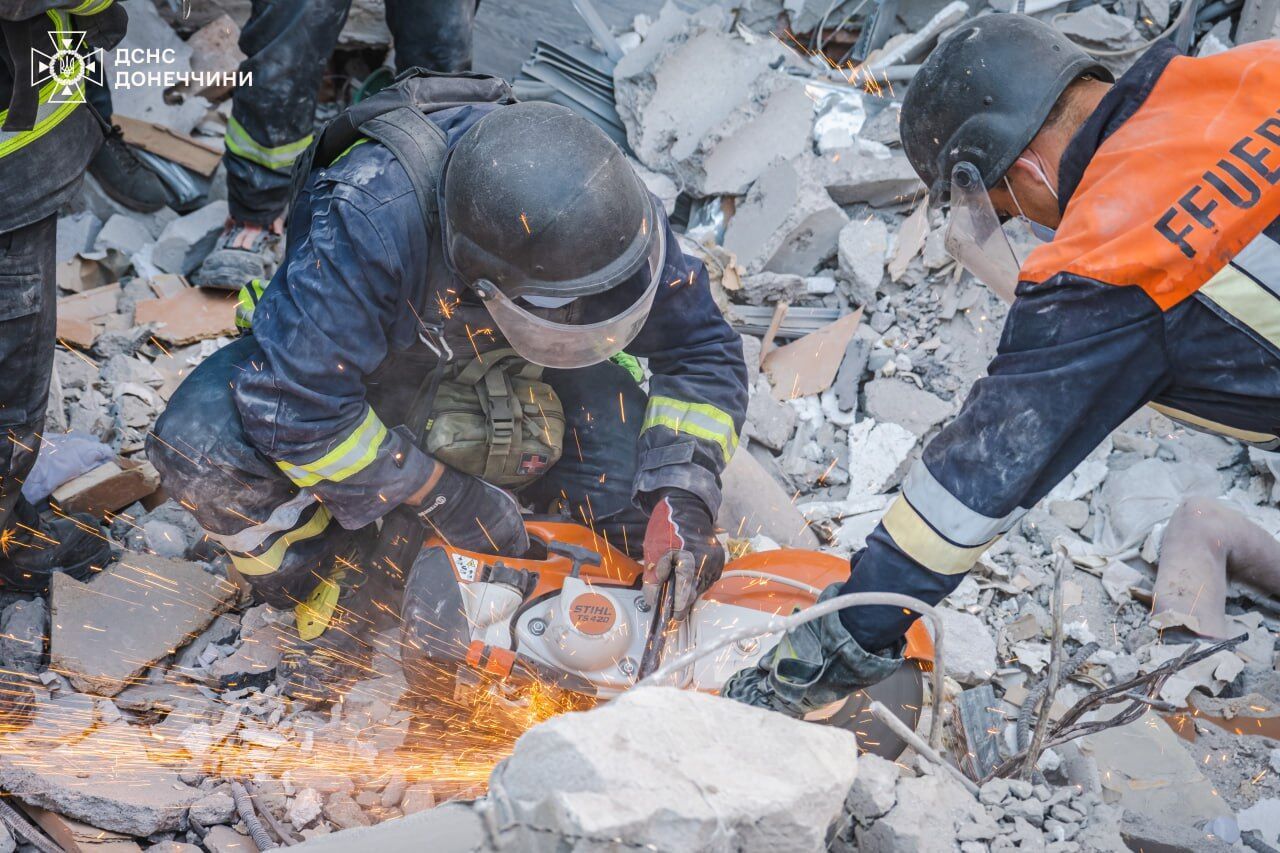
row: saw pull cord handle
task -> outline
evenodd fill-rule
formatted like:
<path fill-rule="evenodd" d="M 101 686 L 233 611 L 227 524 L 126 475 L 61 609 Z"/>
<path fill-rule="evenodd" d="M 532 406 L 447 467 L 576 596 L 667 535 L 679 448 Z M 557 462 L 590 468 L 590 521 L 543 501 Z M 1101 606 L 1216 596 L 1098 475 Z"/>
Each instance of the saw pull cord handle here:
<path fill-rule="evenodd" d="M 789 630 L 847 607 L 874 605 L 900 607 L 916 612 L 928 619 L 934 628 L 934 655 L 932 679 L 932 713 L 929 742 L 935 750 L 941 745 L 942 703 L 944 676 L 944 632 L 941 618 L 935 608 L 915 598 L 901 594 L 869 592 L 844 594 L 814 605 L 785 617 L 776 616 L 763 626 L 748 626 L 724 635 L 712 643 L 688 651 L 665 663 L 651 674 L 641 680 L 636 686 L 648 683 L 655 684 L 697 661 L 741 640 Z"/>

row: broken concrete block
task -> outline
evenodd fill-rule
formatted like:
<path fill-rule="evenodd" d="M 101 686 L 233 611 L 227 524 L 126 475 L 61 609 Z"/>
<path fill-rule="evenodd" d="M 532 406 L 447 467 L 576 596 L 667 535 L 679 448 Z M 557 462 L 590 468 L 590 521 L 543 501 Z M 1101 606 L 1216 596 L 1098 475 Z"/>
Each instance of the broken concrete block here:
<path fill-rule="evenodd" d="M 99 231 L 93 244 L 95 250 L 115 252 L 127 259 L 153 240 L 152 235 L 141 222 L 133 217 L 118 214 L 110 217 Z"/>
<path fill-rule="evenodd" d="M 221 824 L 230 824 L 235 813 L 235 803 L 229 794 L 221 792 L 214 792 L 193 803 L 189 809 L 190 817 L 202 826 L 208 827 Z"/>
<path fill-rule="evenodd" d="M 152 262 L 164 272 L 185 275 L 193 271 L 210 252 L 228 217 L 228 204 L 224 201 L 216 201 L 168 223 L 157 239 L 152 251 Z"/>
<path fill-rule="evenodd" d="M 430 809 L 435 806 L 435 795 L 430 783 L 420 782 L 407 787 L 401 797 L 398 804 L 404 815 L 406 816 Z"/>
<path fill-rule="evenodd" d="M 908 63 L 926 53 L 935 40 L 944 32 L 970 15 L 970 8 L 964 0 L 955 0 L 942 8 L 919 30 L 896 40 L 891 40 L 883 49 L 871 52 L 864 66 L 864 73 L 873 74 L 897 64 Z"/>
<path fill-rule="evenodd" d="M 806 279 L 800 275 L 769 272 L 761 272 L 754 275 L 749 275 L 742 278 L 740 292 L 749 304 L 758 305 L 771 305 L 781 301 L 793 302 L 806 293 Z"/>
<path fill-rule="evenodd" d="M 87 584 L 59 573 L 51 584 L 51 667 L 66 674 L 77 688 L 109 697 L 119 692 L 137 675 L 190 640 L 233 602 L 237 593 L 235 585 L 206 571 L 200 564 L 126 552 L 122 558 Z"/>
<path fill-rule="evenodd" d="M 944 663 L 946 674 L 962 684 L 967 686 L 987 682 L 995 672 L 997 662 L 995 639 L 989 627 L 979 618 L 971 614 L 953 610 L 944 606 L 937 608 L 942 620 L 944 634 Z"/>
<path fill-rule="evenodd" d="M 1056 19 L 1055 25 L 1058 30 L 1075 39 L 1095 44 L 1121 48 L 1136 34 L 1134 22 L 1126 17 L 1109 12 L 1100 3 L 1085 7 L 1079 11 L 1065 14 Z"/>
<path fill-rule="evenodd" d="M 0 738 L 0 786 L 26 803 L 36 805 L 101 828 L 134 836 L 144 836 L 185 828 L 187 808 L 203 795 L 199 790 L 183 784 L 176 774 L 160 764 L 145 760 L 146 749 L 135 728 L 121 721 L 96 729 L 83 738 L 51 738 L 34 742 L 25 742 L 21 731 Z"/>
<path fill-rule="evenodd" d="M 891 205 L 911 200 L 924 195 L 924 186 L 904 155 L 896 152 L 884 157 L 855 148 L 835 152 L 809 161 L 809 166 L 816 180 L 824 186 L 833 200 L 840 205 L 867 203 L 875 207 Z"/>
<path fill-rule="evenodd" d="M 865 419 L 851 426 L 848 432 L 849 454 L 850 498 L 881 494 L 895 487 L 905 474 L 911 453 L 919 442 L 919 437 L 903 427 L 893 423 L 881 424 L 871 419 Z"/>
<path fill-rule="evenodd" d="M 815 548 L 818 544 L 817 536 L 808 526 L 805 518 L 794 506 L 791 495 L 761 464 L 747 449 L 744 442 L 738 449 L 722 473 L 724 499 L 717 515 L 717 526 L 730 531 L 740 531 L 743 536 L 765 535 L 786 547 Z"/>
<path fill-rule="evenodd" d="M 896 803 L 896 788 L 901 774 L 898 765 L 872 753 L 865 753 L 859 757 L 858 773 L 846 799 L 846 809 L 858 823 L 865 825 L 889 812 Z"/>
<path fill-rule="evenodd" d="M 68 216 L 60 217 L 57 224 L 57 238 L 56 261 L 60 263 L 71 260 L 79 253 L 89 251 L 104 223 L 91 212 L 85 211 Z"/>
<path fill-rule="evenodd" d="M 754 184 L 727 227 L 723 246 L 736 255 L 739 262 L 750 274 L 765 271 L 806 276 L 813 274 L 821 264 L 835 254 L 839 234 L 849 218 L 801 164 L 785 160 L 768 168 Z"/>
<path fill-rule="evenodd" d="M 43 655 L 48 621 L 45 602 L 42 598 L 21 599 L 10 604 L 0 616 L 0 664 L 9 669 L 33 674 L 37 672 Z"/>
<path fill-rule="evenodd" d="M 66 511 L 71 513 L 86 512 L 100 517 L 109 512 L 117 511 L 154 493 L 159 487 L 159 475 L 152 465 L 145 461 L 140 462 L 121 457 L 113 462 L 108 462 L 59 486 L 52 494 L 53 500 Z"/>
<path fill-rule="evenodd" d="M 639 688 L 589 712 L 560 715 L 527 731 L 517 743 L 514 753 L 494 770 L 489 785 L 494 822 L 501 845 L 523 850 L 573 849 L 582 853 L 617 849 L 616 839 L 625 839 L 628 845 L 678 853 L 712 849 L 806 851 L 823 849 L 827 828 L 841 812 L 845 797 L 857 774 L 856 738 L 835 727 L 815 726 L 712 696 L 669 688 Z"/>
<path fill-rule="evenodd" d="M 878 422 L 898 424 L 922 438 L 935 426 L 942 422 L 954 412 L 952 404 L 910 383 L 888 378 L 878 378 L 864 385 L 867 415 Z"/>
<path fill-rule="evenodd" d="M 296 830 L 301 830 L 321 815 L 323 802 L 319 792 L 310 787 L 301 790 L 292 800 L 286 813 L 286 817 Z"/>
<path fill-rule="evenodd" d="M 1171 463 L 1156 459 L 1145 459 L 1127 468 L 1111 470 L 1095 500 L 1095 507 L 1102 513 L 1104 524 L 1098 543 L 1105 552 L 1116 553 L 1141 544 L 1155 525 L 1168 520 L 1184 499 L 1196 496 L 1214 497 L 1221 493 L 1222 483 L 1218 473 L 1207 464 L 1196 462 Z"/>
<path fill-rule="evenodd" d="M 765 42 L 752 45 L 724 30 L 724 10 L 712 9 L 693 17 L 691 26 L 682 26 L 666 40 L 652 36 L 620 61 L 614 71 L 616 103 L 635 154 L 648 167 L 672 176 L 693 195 L 742 194 L 773 159 L 798 156 L 810 145 L 813 108 L 801 80 L 774 69 L 787 58 L 781 44 Z"/>
<path fill-rule="evenodd" d="M 249 836 L 240 833 L 228 826 L 220 825 L 212 828 L 203 840 L 204 847 L 211 853 L 259 853 L 259 849 Z"/>
<path fill-rule="evenodd" d="M 1159 823 L 1192 825 L 1221 816 L 1231 815 L 1232 811 L 1201 771 L 1195 759 L 1180 745 L 1178 737 L 1165 721 L 1152 711 L 1132 723 L 1092 734 L 1077 741 L 1082 754 L 1095 761 L 1106 801 L 1133 811 Z M 1112 706 L 1114 710 L 1101 712 L 1103 719 L 1119 711 L 1119 707 Z"/>
<path fill-rule="evenodd" d="M 875 303 L 877 290 L 884 276 L 886 255 L 888 244 L 888 229 L 883 221 L 874 217 L 849 221 L 838 235 L 838 256 L 840 276 L 850 284 L 851 295 L 856 303 L 863 306 Z"/>
<path fill-rule="evenodd" d="M 1221 839 L 1185 824 L 1158 822 L 1130 810 L 1125 810 L 1120 830 L 1120 835 L 1130 850 L 1159 851 L 1166 853 L 1232 853 L 1240 848 Z"/>
<path fill-rule="evenodd" d="M 129 10 L 128 30 L 116 51 L 107 52 L 107 78 L 114 81 L 116 73 L 128 74 L 133 79 L 142 74 L 143 83 L 126 87 L 111 86 L 114 114 L 162 124 L 183 133 L 189 133 L 203 118 L 210 105 L 201 97 L 188 97 L 175 104 L 166 102 L 166 89 L 160 85 L 145 85 L 145 77 L 149 74 L 185 75 L 190 69 L 192 49 L 159 14 L 153 3 L 132 4 Z M 143 64 L 122 65 L 113 62 L 117 55 L 158 57 Z"/>
<path fill-rule="evenodd" d="M 786 403 L 775 400 L 766 381 L 762 387 L 758 386 L 750 397 L 747 413 L 747 422 L 751 429 L 750 434 L 751 439 L 775 451 L 781 451 L 794 432 L 797 416 L 795 409 Z"/>
<path fill-rule="evenodd" d="M 869 826 L 856 828 L 855 836 L 859 853 L 951 853 L 954 848 L 956 832 L 960 826 L 986 819 L 985 810 L 965 788 L 947 774 L 940 772 L 934 775 L 900 779 L 896 789 L 896 806 Z"/>

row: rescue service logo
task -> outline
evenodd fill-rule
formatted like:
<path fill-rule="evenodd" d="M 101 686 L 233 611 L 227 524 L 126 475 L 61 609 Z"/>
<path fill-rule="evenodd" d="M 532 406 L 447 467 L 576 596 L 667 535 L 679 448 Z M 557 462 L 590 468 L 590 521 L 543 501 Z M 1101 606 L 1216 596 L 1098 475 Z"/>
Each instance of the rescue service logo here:
<path fill-rule="evenodd" d="M 31 68 L 31 85 L 38 88 L 53 83 L 48 99 L 49 104 L 83 104 L 85 97 L 84 82 L 89 82 L 99 85 L 103 85 L 105 72 L 105 58 L 103 49 L 86 50 L 84 44 L 86 32 L 67 31 L 48 33 L 54 50 L 48 54 L 38 48 L 32 47 Z"/>

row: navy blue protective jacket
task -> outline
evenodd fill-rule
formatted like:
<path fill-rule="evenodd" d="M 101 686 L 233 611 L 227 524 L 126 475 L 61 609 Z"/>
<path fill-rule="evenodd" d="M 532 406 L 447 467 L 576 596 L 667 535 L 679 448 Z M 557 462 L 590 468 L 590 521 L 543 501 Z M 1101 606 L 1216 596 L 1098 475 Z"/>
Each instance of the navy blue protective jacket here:
<path fill-rule="evenodd" d="M 488 315 L 461 282 L 431 283 L 425 218 L 404 169 L 384 146 L 370 141 L 356 144 L 328 167 L 315 170 L 291 214 L 287 255 L 253 316 L 254 333 L 267 362 L 242 371 L 233 388 L 248 440 L 299 485 L 315 494 L 345 528 L 355 529 L 382 516 L 418 490 L 430 471 L 429 459 L 395 427 L 404 422 L 408 406 L 436 359 L 419 338 L 424 326 L 442 325 L 457 360 L 505 346 Z M 626 351 L 648 359 L 652 375 L 634 488 L 639 502 L 657 490 L 675 486 L 701 497 L 714 513 L 720 502 L 719 473 L 736 447 L 747 405 L 746 374 L 740 342 L 712 300 L 704 266 L 681 253 L 668 225 L 664 278 L 646 325 Z M 486 104 L 447 109 L 430 116 L 453 144 L 486 113 L 501 106 Z"/>
<path fill-rule="evenodd" d="M 1249 44 L 1208 58 L 1180 57 L 1169 42 L 1154 46 L 1114 85 L 1069 144 L 1060 164 L 1059 200 L 1064 215 L 1054 239 L 1029 255 L 989 375 L 975 384 L 959 415 L 929 445 L 853 566 L 845 592 L 895 591 L 936 603 L 954 589 L 982 552 L 1065 477 L 1116 427 L 1147 403 L 1180 422 L 1272 449 L 1280 443 L 1280 133 L 1280 41 Z M 885 650 L 899 639 L 914 617 L 894 608 L 854 608 L 842 616 L 857 641 L 868 650 Z"/>

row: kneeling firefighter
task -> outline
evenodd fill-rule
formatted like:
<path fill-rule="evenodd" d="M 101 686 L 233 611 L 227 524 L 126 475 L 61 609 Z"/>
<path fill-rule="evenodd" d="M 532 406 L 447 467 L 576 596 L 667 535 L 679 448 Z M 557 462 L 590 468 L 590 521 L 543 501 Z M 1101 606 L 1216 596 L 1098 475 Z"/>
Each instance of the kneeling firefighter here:
<path fill-rule="evenodd" d="M 284 692 L 302 701 L 327 701 L 367 668 L 383 615 L 398 613 L 400 584 L 424 535 L 439 535 L 458 548 L 515 556 L 529 548 L 517 499 L 539 513 L 568 513 L 627 550 L 645 552 L 649 591 L 675 571 L 678 610 L 716 580 L 725 561 L 712 522 L 720 502 L 720 473 L 736 446 L 748 396 L 741 344 L 712 301 L 704 267 L 682 254 L 662 212 L 615 145 L 593 125 L 563 107 L 515 102 L 505 81 L 480 75 L 434 75 L 415 69 L 380 94 L 351 108 L 328 125 L 296 168 L 286 260 L 268 286 L 256 281 L 241 293 L 242 317 L 254 332 L 209 358 L 178 388 L 147 447 L 167 489 L 227 551 L 259 600 L 296 610 L 298 635 L 278 670 Z M 652 375 L 646 395 L 635 357 L 648 358 Z"/>

